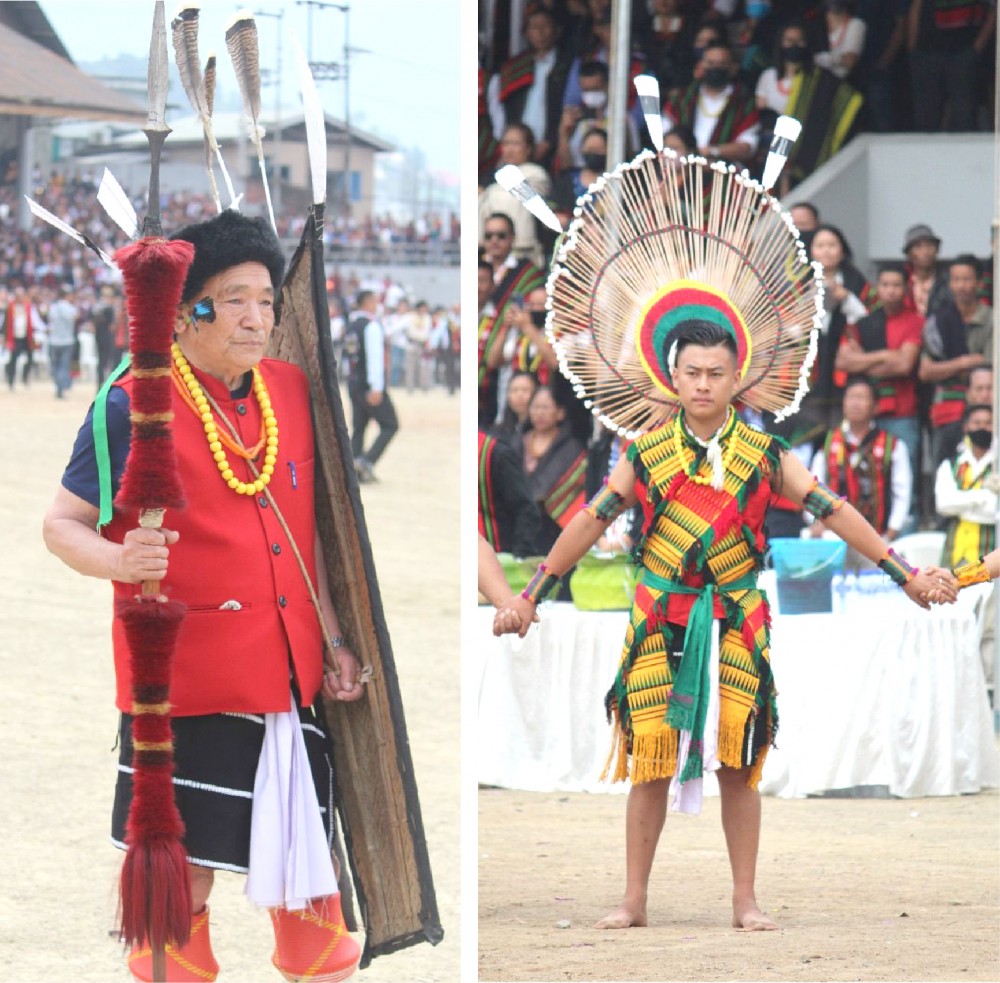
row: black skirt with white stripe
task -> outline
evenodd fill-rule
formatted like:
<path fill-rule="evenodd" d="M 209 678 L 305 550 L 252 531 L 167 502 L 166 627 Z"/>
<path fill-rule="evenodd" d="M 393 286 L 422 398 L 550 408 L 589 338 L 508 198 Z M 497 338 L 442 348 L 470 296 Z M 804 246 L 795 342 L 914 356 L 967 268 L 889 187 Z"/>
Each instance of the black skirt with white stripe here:
<path fill-rule="evenodd" d="M 248 870 L 253 788 L 265 729 L 263 715 L 225 713 L 172 719 L 175 771 L 173 780 L 176 803 L 185 826 L 184 845 L 191 864 L 244 873 Z M 330 739 L 321 715 L 312 708 L 298 708 L 305 743 L 328 843 L 332 846 L 335 827 L 332 757 Z M 126 822 L 132 797 L 132 764 L 131 715 L 121 714 L 118 775 L 112 818 L 112 842 L 124 850 Z"/>

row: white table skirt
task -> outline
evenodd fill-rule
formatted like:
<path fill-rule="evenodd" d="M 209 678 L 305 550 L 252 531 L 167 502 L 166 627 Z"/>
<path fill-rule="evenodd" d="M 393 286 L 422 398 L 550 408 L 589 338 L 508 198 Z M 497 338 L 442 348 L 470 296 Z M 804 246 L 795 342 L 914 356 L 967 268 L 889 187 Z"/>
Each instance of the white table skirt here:
<path fill-rule="evenodd" d="M 857 614 L 774 616 L 771 656 L 778 692 L 780 727 L 776 747 L 769 752 L 760 789 L 766 793 L 789 798 L 856 786 L 887 786 L 891 794 L 906 797 L 966 793 L 1000 785 L 1000 770 L 979 655 L 970 591 L 965 591 L 958 605 L 921 612 L 900 594 Z M 602 703 L 618 664 L 627 618 L 626 612 L 579 612 L 569 604 L 544 604 L 541 621 L 523 641 L 511 636 L 496 640 L 491 634 L 492 608 L 479 609 L 480 664 L 478 781 L 483 784 L 534 791 L 608 791 L 625 789 L 598 781 L 612 742 Z"/>

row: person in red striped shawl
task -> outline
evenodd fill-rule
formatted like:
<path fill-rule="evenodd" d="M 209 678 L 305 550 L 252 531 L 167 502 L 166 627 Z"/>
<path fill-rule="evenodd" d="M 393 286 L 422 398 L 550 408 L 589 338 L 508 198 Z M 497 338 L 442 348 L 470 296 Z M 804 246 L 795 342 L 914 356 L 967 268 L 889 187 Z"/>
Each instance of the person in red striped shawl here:
<path fill-rule="evenodd" d="M 720 41 L 709 44 L 695 69 L 695 78 L 676 100 L 668 100 L 664 107 L 664 128 L 667 132 L 674 126 L 683 126 L 692 130 L 696 136 L 700 154 L 710 160 L 719 159 L 734 163 L 751 161 L 757 150 L 759 119 L 754 93 L 735 80 L 736 62 L 728 45 Z"/>
<path fill-rule="evenodd" d="M 46 326 L 39 313 L 22 284 L 17 284 L 14 288 L 13 296 L 6 309 L 4 325 L 4 345 L 8 353 L 8 360 L 5 367 L 7 381 L 10 390 L 14 389 L 17 364 L 22 354 L 26 357 L 22 370 L 22 384 L 28 385 L 33 364 L 33 353 L 39 346 L 35 331 L 39 329 L 45 330 Z"/>
<path fill-rule="evenodd" d="M 907 521 L 912 495 L 913 480 L 908 452 L 904 443 L 876 424 L 875 413 L 877 394 L 875 384 L 867 377 L 858 375 L 848 380 L 843 399 L 844 420 L 840 426 L 830 431 L 821 450 L 813 458 L 812 471 L 819 481 L 827 484 L 833 492 L 844 497 L 888 543 L 896 540 Z M 818 520 L 812 527 L 813 535 L 820 536 L 826 527 Z"/>

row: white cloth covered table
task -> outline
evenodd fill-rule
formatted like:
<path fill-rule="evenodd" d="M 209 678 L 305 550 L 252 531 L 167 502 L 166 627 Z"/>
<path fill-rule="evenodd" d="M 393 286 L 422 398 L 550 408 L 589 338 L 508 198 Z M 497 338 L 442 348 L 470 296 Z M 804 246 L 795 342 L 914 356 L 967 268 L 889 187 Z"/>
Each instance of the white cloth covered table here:
<path fill-rule="evenodd" d="M 978 650 L 972 591 L 964 591 L 958 605 L 921 611 L 900 594 L 840 614 L 774 615 L 771 656 L 778 692 L 780 731 L 764 768 L 761 791 L 790 798 L 857 786 L 887 786 L 891 794 L 904 797 L 966 793 L 1000 785 L 1000 768 Z M 617 667 L 627 619 L 627 612 L 579 612 L 570 604 L 544 604 L 541 622 L 524 638 L 492 638 L 492 607 L 478 612 L 480 670 L 478 780 L 482 784 L 536 791 L 608 791 L 625 789 L 598 781 L 610 747 L 611 734 L 602 702 Z"/>

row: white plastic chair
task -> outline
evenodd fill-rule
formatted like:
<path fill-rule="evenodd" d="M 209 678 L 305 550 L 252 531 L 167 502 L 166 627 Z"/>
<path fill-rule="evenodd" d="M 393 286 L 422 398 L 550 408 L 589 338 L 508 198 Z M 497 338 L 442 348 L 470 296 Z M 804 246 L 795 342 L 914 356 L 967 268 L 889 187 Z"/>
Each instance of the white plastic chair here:
<path fill-rule="evenodd" d="M 900 537 L 892 544 L 894 549 L 910 563 L 915 566 L 922 567 L 928 565 L 940 565 L 945 539 L 945 532 L 931 530 L 919 532 Z"/>
<path fill-rule="evenodd" d="M 79 359 L 80 377 L 82 381 L 91 382 L 96 381 L 97 367 L 96 344 L 94 334 L 82 331 L 78 333 L 79 351 Z"/>

